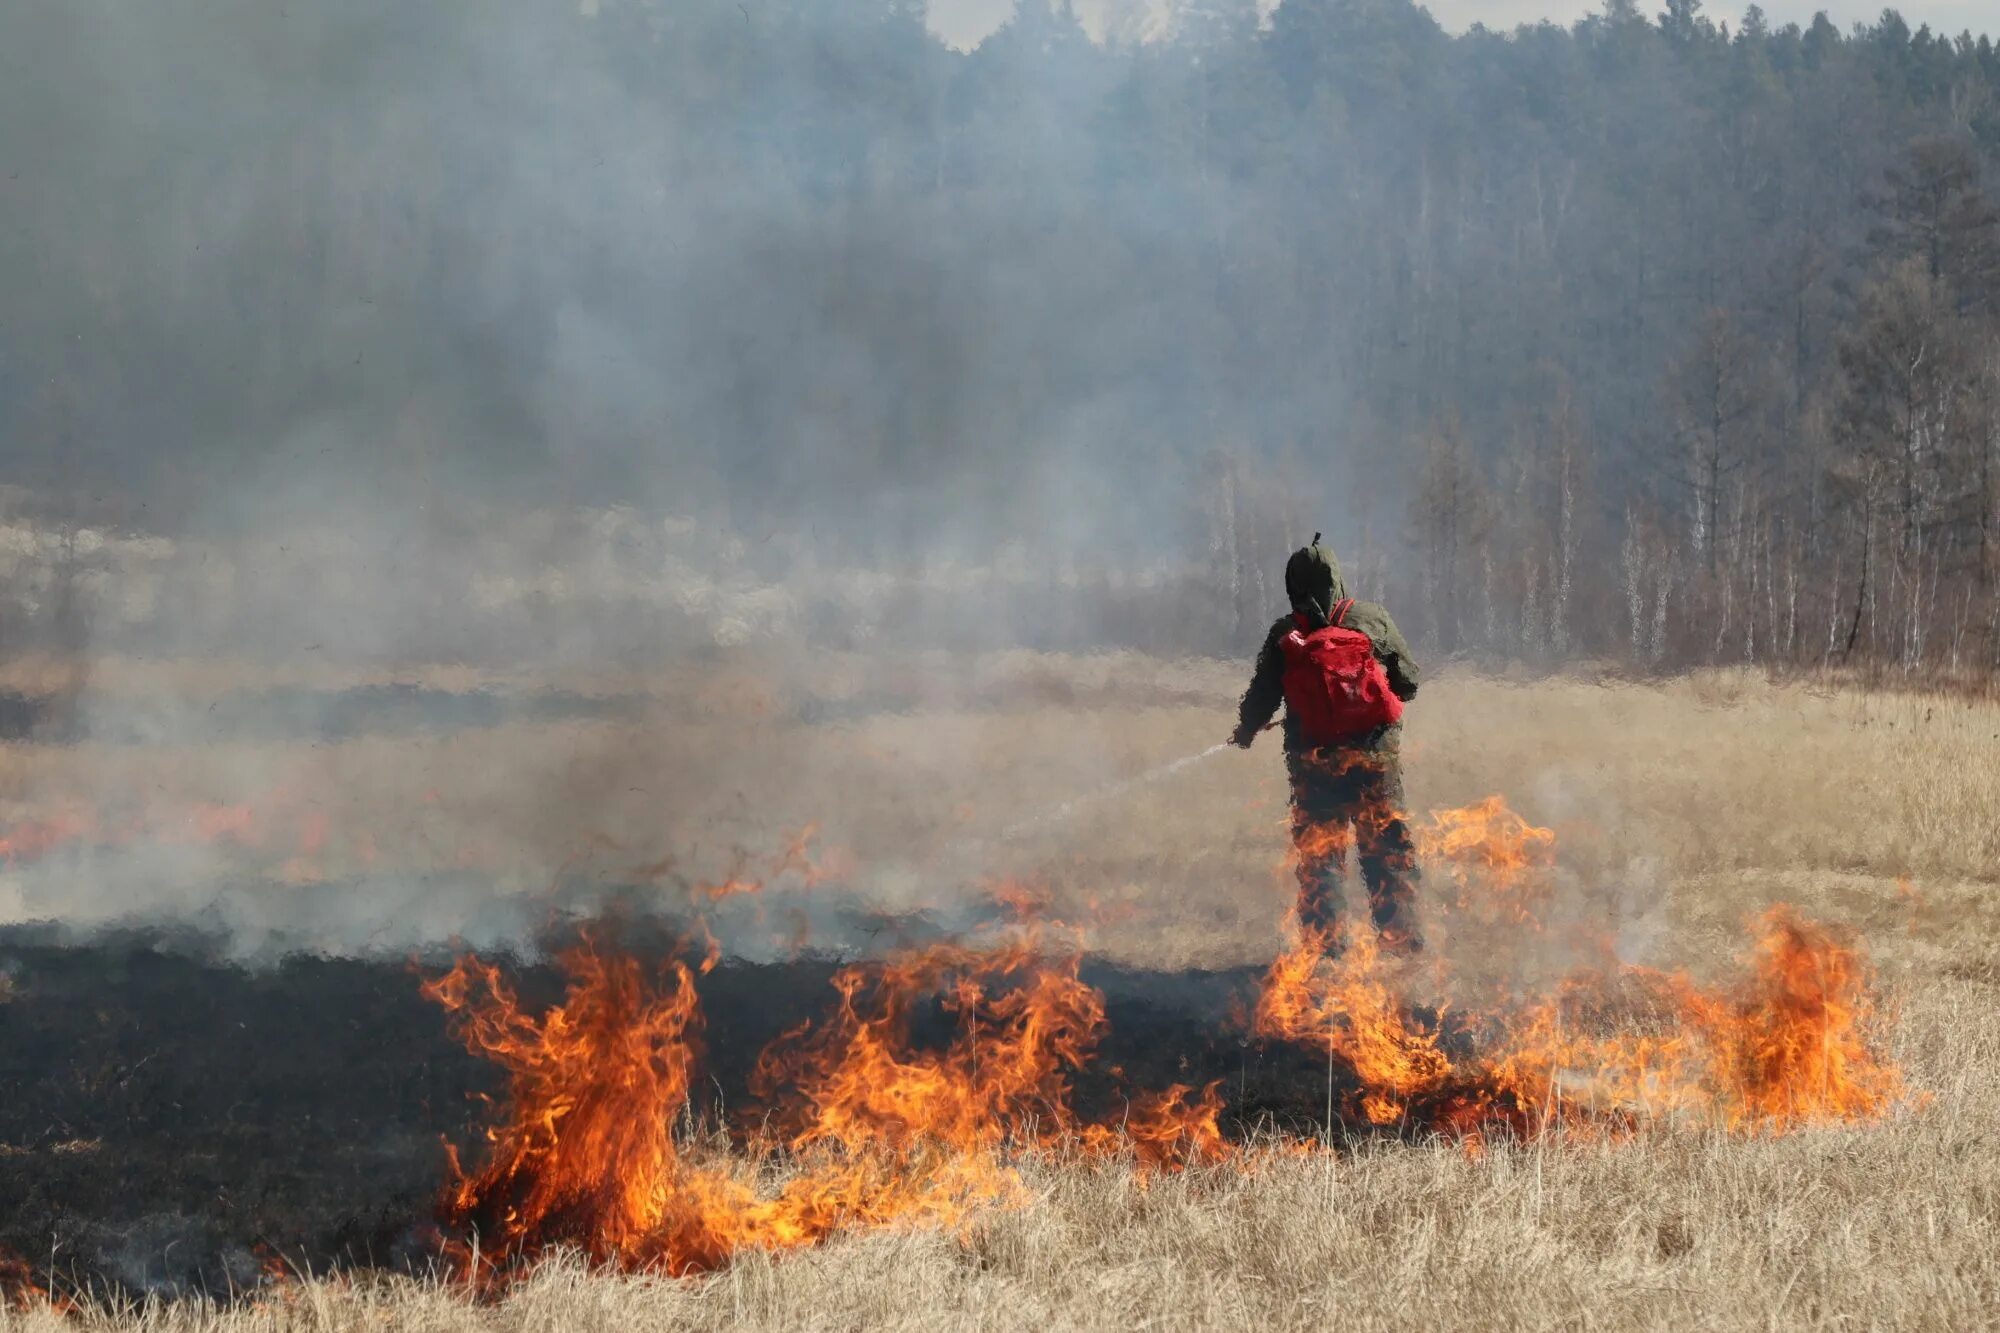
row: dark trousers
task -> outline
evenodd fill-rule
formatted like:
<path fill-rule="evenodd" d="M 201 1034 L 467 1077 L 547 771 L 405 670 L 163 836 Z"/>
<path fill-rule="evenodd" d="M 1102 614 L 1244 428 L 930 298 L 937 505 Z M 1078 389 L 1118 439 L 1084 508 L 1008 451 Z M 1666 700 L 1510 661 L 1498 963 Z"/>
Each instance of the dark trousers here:
<path fill-rule="evenodd" d="M 1412 903 L 1419 875 L 1413 843 L 1405 818 L 1399 756 L 1394 750 L 1326 749 L 1291 754 L 1293 834 L 1298 861 L 1300 923 L 1330 937 L 1343 910 L 1343 882 L 1348 844 L 1356 844 L 1373 922 L 1387 948 L 1406 952 L 1421 947 Z"/>

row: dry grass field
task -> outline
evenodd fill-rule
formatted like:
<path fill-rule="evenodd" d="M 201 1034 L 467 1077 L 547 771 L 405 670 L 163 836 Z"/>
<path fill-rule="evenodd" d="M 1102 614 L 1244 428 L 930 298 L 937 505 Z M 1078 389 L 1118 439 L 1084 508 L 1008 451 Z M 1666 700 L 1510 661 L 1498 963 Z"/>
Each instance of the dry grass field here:
<path fill-rule="evenodd" d="M 1891 1052 L 1922 1096 L 1879 1123 L 1744 1136 L 1666 1120 L 1614 1141 L 1547 1136 L 1531 1144 L 1378 1143 L 1142 1178 L 1117 1162 L 1038 1158 L 1023 1164 L 1031 1199 L 959 1236 L 918 1229 L 849 1236 L 782 1257 L 748 1253 L 711 1276 L 684 1280 L 596 1275 L 555 1263 L 496 1303 L 476 1304 L 448 1285 L 366 1274 L 284 1283 L 226 1308 L 191 1303 L 0 1314 L 0 1329 L 546 1329 L 660 1327 L 1974 1328 L 2000 1322 L 2000 706 L 1711 675 L 1657 685 L 1443 676 L 1412 707 L 1406 753 L 1414 809 L 1462 806 L 1494 793 L 1558 835 L 1559 908 L 1609 932 L 1628 961 L 1724 972 L 1742 951 L 1746 918 L 1780 900 L 1866 937 L 1884 999 Z M 1287 898 L 1284 793 L 1276 744 L 1221 754 L 1153 781 L 1116 785 L 1212 744 L 1227 732 L 1235 671 L 1211 664 L 1021 656 L 974 662 L 837 663 L 807 686 L 746 664 L 679 677 L 564 681 L 568 690 L 628 701 L 621 714 L 312 741 L 249 735 L 213 739 L 167 724 L 238 684 L 236 675 L 107 665 L 91 686 L 120 707 L 164 716 L 159 742 L 0 748 L 0 814 L 15 827 L 69 801 L 128 805 L 162 830 L 200 810 L 251 806 L 259 830 L 181 848 L 165 874 L 151 833 L 129 849 L 15 865 L 0 877 L 0 917 L 94 920 L 194 903 L 222 860 L 269 880 L 257 919 L 281 916 L 285 885 L 351 884 L 352 910 L 316 926 L 322 947 L 398 946 L 485 901 L 425 909 L 410 887 L 447 870 L 478 873 L 482 894 L 530 902 L 557 879 L 620 878 L 671 855 L 693 877 L 762 863 L 804 827 L 853 889 L 886 910 L 936 909 L 984 878 L 1022 877 L 1044 885 L 1054 914 L 1090 921 L 1095 952 L 1156 968 L 1217 967 L 1271 958 Z"/>

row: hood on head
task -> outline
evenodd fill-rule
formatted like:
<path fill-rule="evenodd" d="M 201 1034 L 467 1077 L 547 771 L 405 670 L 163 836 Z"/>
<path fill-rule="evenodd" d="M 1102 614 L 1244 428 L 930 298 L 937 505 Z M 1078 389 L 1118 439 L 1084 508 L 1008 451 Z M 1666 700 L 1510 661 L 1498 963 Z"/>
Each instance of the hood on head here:
<path fill-rule="evenodd" d="M 1285 573 L 1286 590 L 1294 611 L 1306 615 L 1316 624 L 1325 624 L 1334 605 L 1347 596 L 1338 560 L 1333 553 L 1320 545 L 1320 534 L 1316 533 L 1312 543 L 1294 552 L 1288 561 Z"/>

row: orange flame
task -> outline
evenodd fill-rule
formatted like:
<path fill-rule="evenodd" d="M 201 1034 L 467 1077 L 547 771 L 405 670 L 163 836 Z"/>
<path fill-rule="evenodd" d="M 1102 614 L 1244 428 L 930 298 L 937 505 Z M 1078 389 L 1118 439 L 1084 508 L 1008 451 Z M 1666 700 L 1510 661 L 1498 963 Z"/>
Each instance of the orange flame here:
<path fill-rule="evenodd" d="M 93 837 L 99 825 L 92 812 L 80 807 L 65 807 L 44 818 L 27 820 L 12 827 L 0 840 L 0 859 L 10 864 L 39 859 L 61 846 Z"/>
<path fill-rule="evenodd" d="M 1736 1119 L 1780 1126 L 1814 1121 L 1859 1119 L 1876 1116 L 1904 1094 L 1901 1072 L 1877 1058 L 1865 1038 L 1875 1016 L 1865 964 L 1857 949 L 1836 939 L 1829 930 L 1799 918 L 1791 908 L 1779 905 L 1761 917 L 1752 984 L 1734 1007 L 1707 1021 L 1719 1050 Z"/>
<path fill-rule="evenodd" d="M 1159 1093 L 1144 1093 L 1135 1099 L 1124 1120 L 1117 1127 L 1089 1127 L 1084 1141 L 1098 1147 L 1108 1146 L 1109 1140 L 1099 1136 L 1117 1133 L 1126 1139 L 1143 1165 L 1174 1167 L 1194 1162 L 1220 1162 L 1234 1155 L 1234 1147 L 1225 1137 L 1220 1122 L 1224 1107 L 1219 1080 L 1208 1083 L 1197 1095 L 1188 1085 L 1174 1084 Z"/>
<path fill-rule="evenodd" d="M 761 1058 L 757 1078 L 766 1091 L 793 1094 L 779 1109 L 791 1171 L 773 1187 L 759 1188 L 751 1162 L 721 1154 L 690 1161 L 673 1129 L 686 1116 L 699 1022 L 694 976 L 684 963 L 669 963 L 656 983 L 634 959 L 605 955 L 588 941 L 560 958 L 570 980 L 567 999 L 539 1018 L 529 1016 L 497 967 L 469 957 L 423 989 L 451 1013 L 468 1048 L 508 1071 L 508 1116 L 490 1135 L 486 1161 L 469 1175 L 452 1159 L 453 1182 L 440 1208 L 447 1227 L 478 1232 L 480 1261 L 499 1265 L 568 1244 L 598 1262 L 684 1274 L 712 1269 L 742 1247 L 780 1249 L 815 1244 L 840 1227 L 922 1223 L 957 1228 L 981 1208 L 1022 1202 L 1026 1193 L 1006 1150 L 1070 1142 L 1097 1153 L 1129 1146 L 1143 1163 L 1170 1166 L 1223 1152 L 1215 1088 L 1190 1101 L 1182 1087 L 1136 1103 L 1124 1132 L 1079 1125 L 1069 1105 L 1069 1075 L 1085 1062 L 1103 1025 L 1102 996 L 1077 978 L 1080 951 L 1045 956 L 1033 931 L 987 950 L 941 945 L 893 963 L 848 968 L 835 979 L 839 1002 L 823 1029 L 799 1028 Z M 917 1004 L 933 997 L 957 1017 L 957 1035 L 942 1051 L 918 1050 L 908 1030 Z"/>
<path fill-rule="evenodd" d="M 1360 1109 L 1370 1124 L 1397 1124 L 1413 1098 L 1438 1090 L 1452 1072 L 1450 1062 L 1438 1045 L 1436 1032 L 1407 1019 L 1372 934 L 1353 932 L 1345 950 L 1334 950 L 1347 934 L 1331 936 L 1294 924 L 1298 941 L 1272 964 L 1252 1015 L 1252 1028 L 1259 1036 L 1314 1045 L 1347 1063 L 1363 1084 Z"/>
<path fill-rule="evenodd" d="M 1025 1202 L 1020 1156 L 1057 1148 L 1164 1169 L 1244 1157 L 1224 1135 L 1221 1083 L 1136 1093 L 1119 1118 L 1087 1121 L 1073 1107 L 1074 1080 L 1089 1067 L 1105 1030 L 1104 997 L 1081 979 L 1081 936 L 1035 917 L 1047 895 L 1005 886 L 994 895 L 1011 917 L 989 941 L 937 945 L 839 971 L 828 1015 L 800 1025 L 761 1054 L 753 1083 L 769 1114 L 750 1154 L 693 1139 L 690 1095 L 701 1031 L 695 972 L 678 960 L 653 969 L 585 942 L 559 959 L 569 978 L 566 1000 L 535 1017 L 496 967 L 469 956 L 424 989 L 447 1009 L 467 1046 L 507 1071 L 506 1111 L 476 1172 L 453 1166 L 440 1217 L 456 1234 L 477 1233 L 479 1262 L 502 1269 L 556 1246 L 574 1246 L 595 1262 L 681 1274 L 710 1270 L 744 1248 L 784 1249 L 814 1244 L 841 1228 L 926 1225 L 962 1230 L 983 1210 Z M 1367 929 L 1326 935 L 1291 921 L 1292 943 L 1269 968 L 1248 1021 L 1257 1036 L 1319 1049 L 1353 1073 L 1347 1121 L 1443 1133 L 1474 1146 L 1494 1129 L 1529 1136 L 1556 1124 L 1617 1133 L 1651 1116 L 1692 1116 L 1746 1133 L 1882 1115 L 1905 1095 L 1900 1074 L 1871 1048 L 1875 1011 L 1859 946 L 1780 907 L 1765 914 L 1742 981 L 1707 989 L 1683 974 L 1620 966 L 1569 976 L 1549 998 L 1492 1004 L 1460 1024 L 1479 1038 L 1477 1054 L 1445 1040 L 1444 1013 L 1415 1010 L 1404 995 L 1415 964 L 1387 959 Z M 1526 823 L 1495 798 L 1465 810 L 1436 812 L 1418 834 L 1427 861 L 1455 883 L 1465 919 L 1533 926 L 1552 895 L 1554 833 Z M 948 1019 L 949 1039 L 925 1044 L 914 1033 Z M 806 874 L 802 839 L 781 865 Z"/>
<path fill-rule="evenodd" d="M 1419 856 L 1432 871 L 1443 870 L 1456 889 L 1453 907 L 1486 924 L 1512 923 L 1537 927 L 1554 890 L 1550 876 L 1554 863 L 1555 835 L 1552 830 L 1527 823 L 1496 794 L 1465 808 L 1430 811 L 1429 820 L 1413 829 Z"/>
<path fill-rule="evenodd" d="M 1257 1035 L 1325 1049 L 1351 1069 L 1359 1088 L 1353 1109 L 1377 1126 L 1416 1118 L 1430 1128 L 1475 1136 L 1493 1122 L 1531 1133 L 1552 1122 L 1626 1124 L 1638 1117 L 1697 1116 L 1742 1131 L 1878 1116 L 1903 1097 L 1902 1077 L 1868 1043 L 1875 1013 L 1860 947 L 1780 906 L 1759 918 L 1747 978 L 1729 989 L 1702 988 L 1686 975 L 1628 966 L 1568 978 L 1553 999 L 1479 1014 L 1489 1053 L 1455 1063 L 1440 1045 L 1438 1027 L 1415 1018 L 1401 996 L 1400 979 L 1364 930 L 1345 940 L 1293 926 L 1296 941 L 1269 969 L 1251 1021 Z M 1463 810 L 1434 812 L 1417 839 L 1431 868 L 1445 868 L 1469 917 L 1489 923 L 1540 926 L 1536 914 L 1552 896 L 1554 833 L 1528 824 L 1495 797 Z"/>
<path fill-rule="evenodd" d="M 961 1152 L 988 1150 L 1020 1137 L 1044 1140 L 1071 1130 L 1068 1075 L 1085 1064 L 1105 1018 L 1101 994 L 1078 979 L 1081 951 L 1044 956 L 1039 931 L 1031 930 L 991 950 L 939 944 L 890 963 L 847 968 L 834 979 L 840 1001 L 832 1019 L 814 1041 L 806 1031 L 764 1055 L 757 1075 L 760 1092 L 793 1087 L 802 1101 L 802 1122 L 791 1139 L 795 1149 L 829 1142 L 850 1150 L 927 1140 Z M 956 1037 L 942 1053 L 915 1050 L 909 1033 L 915 1003 L 935 994 L 958 1020 Z"/>
<path fill-rule="evenodd" d="M 0 1309 L 8 1309 L 24 1314 L 45 1311 L 60 1315 L 76 1314 L 79 1308 L 73 1299 L 52 1294 L 37 1278 L 31 1265 L 24 1259 L 10 1250 L 0 1248 Z"/>
<path fill-rule="evenodd" d="M 318 879 L 318 861 L 328 846 L 329 822 L 324 813 L 307 808 L 292 794 L 276 790 L 257 803 L 241 802 L 146 800 L 135 809 L 104 811 L 75 798 L 58 802 L 51 814 L 15 823 L 0 835 L 0 861 L 12 866 L 26 865 L 73 846 L 122 849 L 148 843 L 169 846 L 217 846 L 284 857 L 287 878 Z"/>
<path fill-rule="evenodd" d="M 423 991 L 457 1017 L 460 1037 L 472 1051 L 494 1060 L 508 1072 L 512 1119 L 489 1133 L 490 1159 L 478 1175 L 460 1178 L 445 1208 L 448 1221 L 479 1227 L 482 1243 L 505 1253 L 546 1233 L 557 1233 L 598 1259 L 633 1258 L 668 1236 L 666 1258 L 688 1267 L 684 1254 L 705 1248 L 698 1233 L 684 1241 L 669 1214 L 684 1192 L 674 1188 L 683 1169 L 670 1131 L 684 1106 L 698 1013 L 692 978 L 684 964 L 670 964 L 664 987 L 654 986 L 631 958 L 606 958 L 587 942 L 561 958 L 571 978 L 568 999 L 538 1020 L 528 1015 L 498 968 L 468 956 Z"/>
<path fill-rule="evenodd" d="M 1873 1050 L 1868 1038 L 1876 1016 L 1864 961 L 1856 946 L 1780 904 L 1759 917 L 1748 976 L 1731 990 L 1703 988 L 1684 975 L 1627 969 L 1628 977 L 1649 991 L 1667 1021 L 1655 1031 L 1638 1033 L 1565 1027 L 1563 1017 L 1583 988 L 1574 986 L 1569 1001 L 1540 1006 L 1513 1034 L 1513 1047 L 1496 1068 L 1496 1079 L 1526 1100 L 1590 1111 L 1608 1108 L 1650 1116 L 1691 1117 L 1737 1130 L 1782 1130 L 1815 1123 L 1864 1120 L 1880 1116 L 1906 1096 L 1902 1073 Z"/>

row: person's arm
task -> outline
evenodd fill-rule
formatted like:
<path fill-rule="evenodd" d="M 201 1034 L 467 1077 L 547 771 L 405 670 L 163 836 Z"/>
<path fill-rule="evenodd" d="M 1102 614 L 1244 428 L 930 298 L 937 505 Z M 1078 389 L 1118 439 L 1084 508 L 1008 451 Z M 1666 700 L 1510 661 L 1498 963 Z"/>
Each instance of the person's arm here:
<path fill-rule="evenodd" d="M 1378 604 L 1357 602 L 1349 612 L 1346 624 L 1367 634 L 1376 657 L 1382 662 L 1391 689 L 1398 698 L 1407 702 L 1416 696 L 1420 674 L 1404 638 L 1386 609 Z"/>
<path fill-rule="evenodd" d="M 1258 655 L 1252 679 L 1239 704 L 1239 724 L 1231 740 L 1242 748 L 1249 748 L 1257 733 L 1268 725 L 1283 699 L 1283 659 L 1278 633 L 1275 628 L 1267 637 Z"/>
<path fill-rule="evenodd" d="M 1384 611 L 1381 616 L 1382 632 L 1372 639 L 1376 654 L 1383 663 L 1392 690 L 1398 698 L 1406 702 L 1414 698 L 1418 690 L 1419 668 L 1410 653 L 1409 647 L 1391 617 Z"/>

